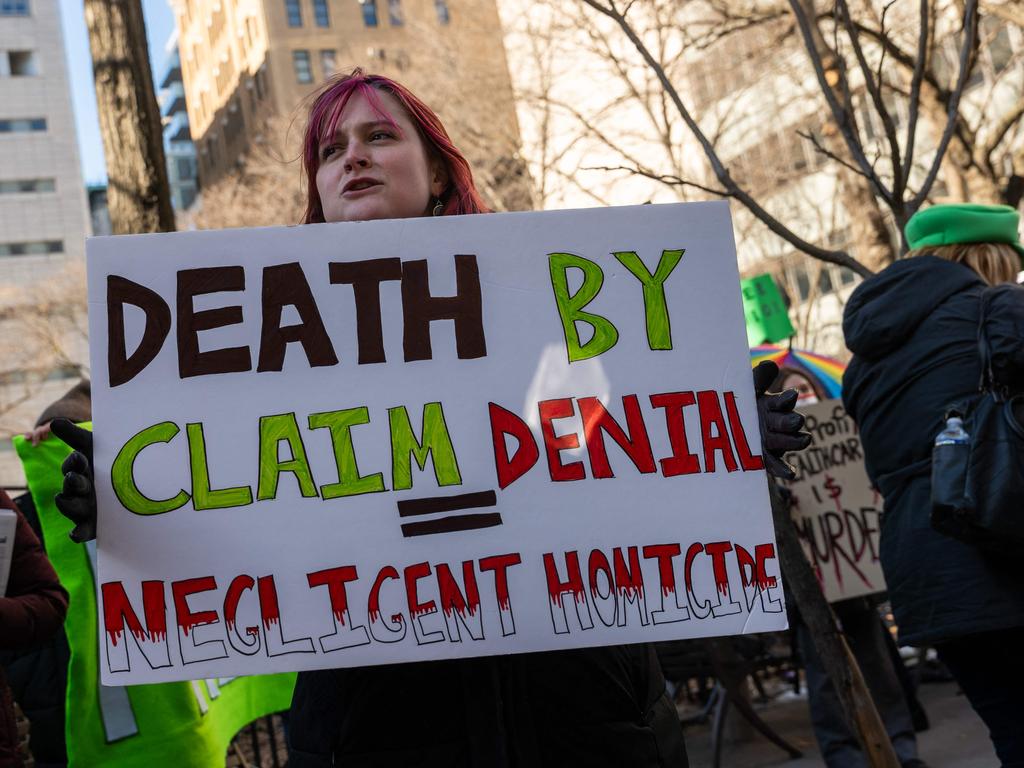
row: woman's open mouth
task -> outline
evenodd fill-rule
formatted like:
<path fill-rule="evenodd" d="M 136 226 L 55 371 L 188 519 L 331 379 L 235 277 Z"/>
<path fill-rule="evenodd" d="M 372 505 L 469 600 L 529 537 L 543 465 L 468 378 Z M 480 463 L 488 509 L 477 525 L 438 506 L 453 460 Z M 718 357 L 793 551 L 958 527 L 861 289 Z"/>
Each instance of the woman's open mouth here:
<path fill-rule="evenodd" d="M 380 186 L 382 183 L 373 179 L 354 179 L 346 184 L 341 192 L 344 197 L 357 196 L 362 193 Z"/>

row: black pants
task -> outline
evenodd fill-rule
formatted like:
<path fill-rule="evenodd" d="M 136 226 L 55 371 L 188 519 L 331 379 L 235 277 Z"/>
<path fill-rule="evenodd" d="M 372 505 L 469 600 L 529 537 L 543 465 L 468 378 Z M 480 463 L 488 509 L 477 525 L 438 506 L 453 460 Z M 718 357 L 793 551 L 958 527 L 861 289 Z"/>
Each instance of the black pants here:
<path fill-rule="evenodd" d="M 856 658 L 899 762 L 903 764 L 918 758 L 917 742 L 907 699 L 886 644 L 885 629 L 874 605 L 866 598 L 856 598 L 832 604 L 851 650 Z M 806 624 L 801 621 L 798 626 L 798 638 L 804 662 L 813 730 L 827 768 L 867 768 L 869 761 L 861 750 L 857 737 L 849 730 L 839 698 L 824 668 Z"/>
<path fill-rule="evenodd" d="M 1024 768 L 1024 654 L 1024 628 L 1010 629 L 964 636 L 937 646 L 938 654 L 953 675 L 971 704 L 988 728 L 997 754 L 1004 768 Z"/>

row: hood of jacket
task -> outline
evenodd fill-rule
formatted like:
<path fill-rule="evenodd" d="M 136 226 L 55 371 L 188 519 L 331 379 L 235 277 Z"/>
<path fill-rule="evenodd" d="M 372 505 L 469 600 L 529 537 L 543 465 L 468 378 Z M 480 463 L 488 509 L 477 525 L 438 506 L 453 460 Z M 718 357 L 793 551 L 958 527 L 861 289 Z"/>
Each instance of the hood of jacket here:
<path fill-rule="evenodd" d="M 843 329 L 847 346 L 854 354 L 869 359 L 878 359 L 904 344 L 928 316 L 951 296 L 975 285 L 984 286 L 984 281 L 970 267 L 933 256 L 925 255 L 895 262 L 881 272 L 864 281 L 851 295 L 844 310 Z"/>

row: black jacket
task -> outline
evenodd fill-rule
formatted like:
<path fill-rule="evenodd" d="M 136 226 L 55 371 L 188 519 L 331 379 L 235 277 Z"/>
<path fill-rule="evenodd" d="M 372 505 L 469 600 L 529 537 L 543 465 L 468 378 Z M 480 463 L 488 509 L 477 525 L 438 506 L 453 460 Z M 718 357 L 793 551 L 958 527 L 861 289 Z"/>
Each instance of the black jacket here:
<path fill-rule="evenodd" d="M 986 285 L 971 268 L 931 256 L 922 256 L 897 262 L 860 285 L 847 302 L 843 326 L 848 348 L 855 354 L 843 378 L 843 401 L 859 426 L 869 476 L 886 498 L 881 530 L 880 557 L 902 643 L 914 645 L 930 644 L 978 632 L 1024 626 L 1024 578 L 1016 564 L 933 531 L 929 522 L 931 493 L 928 461 L 935 436 L 942 430 L 945 407 L 978 391 L 980 375 L 977 341 L 980 295 Z M 995 310 L 987 327 L 992 341 L 1004 351 L 1024 355 L 1024 336 L 1012 332 L 1006 316 L 1024 309 L 1024 289 L 1009 292 L 1002 314 Z M 1013 369 L 1006 371 L 1015 387 L 1024 386 L 1024 371 Z M 907 471 L 916 464 L 924 470 Z"/>
<path fill-rule="evenodd" d="M 665 693 L 665 682 L 652 646 L 643 644 L 483 658 L 304 672 L 298 676 L 290 717 L 290 768 L 319 768 L 336 764 L 348 768 L 537 768 L 585 765 L 600 768 L 685 768 L 688 764 L 678 715 Z"/>
<path fill-rule="evenodd" d="M 65 704 L 70 653 L 64 628 L 60 627 L 50 640 L 36 647 L 16 650 L 0 650 L 0 675 L 6 676 L 7 682 L 14 699 L 30 722 L 29 749 L 37 765 L 41 763 L 59 765 L 67 763 L 65 732 Z M 45 549 L 45 543 L 35 507 L 30 494 L 24 493 L 13 500 Z"/>

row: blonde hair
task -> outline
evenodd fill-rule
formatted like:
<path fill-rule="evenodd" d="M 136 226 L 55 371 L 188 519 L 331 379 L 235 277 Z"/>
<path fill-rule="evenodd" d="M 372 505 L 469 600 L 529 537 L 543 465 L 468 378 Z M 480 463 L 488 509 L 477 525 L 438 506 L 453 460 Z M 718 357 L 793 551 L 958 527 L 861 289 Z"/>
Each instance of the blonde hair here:
<path fill-rule="evenodd" d="M 1013 247 L 1004 243 L 962 243 L 957 244 L 921 247 L 908 252 L 905 258 L 926 255 L 931 255 L 968 266 L 990 285 L 1005 283 L 1016 283 L 1018 273 L 1022 267 L 1021 257 Z"/>

